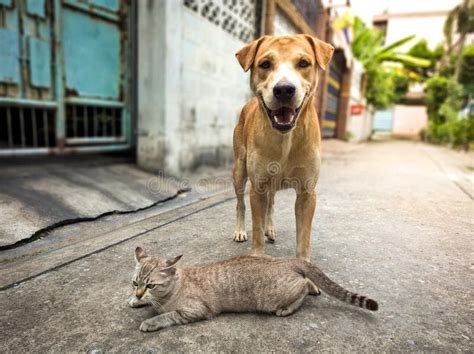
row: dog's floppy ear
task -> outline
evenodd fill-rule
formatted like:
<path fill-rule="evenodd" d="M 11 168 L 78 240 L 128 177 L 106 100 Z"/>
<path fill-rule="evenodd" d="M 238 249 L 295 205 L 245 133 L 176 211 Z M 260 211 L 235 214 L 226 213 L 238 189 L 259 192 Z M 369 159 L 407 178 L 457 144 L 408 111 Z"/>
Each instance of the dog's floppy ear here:
<path fill-rule="evenodd" d="M 316 60 L 321 69 L 325 70 L 327 65 L 331 59 L 334 51 L 334 47 L 328 43 L 322 41 L 315 37 L 308 35 L 304 35 L 312 45 Z"/>
<path fill-rule="evenodd" d="M 236 57 L 244 71 L 247 72 L 253 64 L 258 48 L 261 44 L 268 36 L 263 36 L 249 43 L 235 54 Z"/>

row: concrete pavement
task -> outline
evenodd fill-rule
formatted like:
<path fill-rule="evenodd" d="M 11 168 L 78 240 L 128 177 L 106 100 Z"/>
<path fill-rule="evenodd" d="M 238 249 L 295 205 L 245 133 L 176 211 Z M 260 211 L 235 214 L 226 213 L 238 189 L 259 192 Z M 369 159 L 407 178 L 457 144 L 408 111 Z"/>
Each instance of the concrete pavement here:
<path fill-rule="evenodd" d="M 174 197 L 180 192 L 178 183 L 170 179 L 142 171 L 134 164 L 132 159 L 120 156 L 100 155 L 92 159 L 90 157 L 77 155 L 78 156 L 52 156 L 30 157 L 22 159 L 1 160 L 0 189 L 0 248 L 9 248 L 30 239 L 38 239 L 55 226 L 74 223 L 79 221 L 92 220 L 106 214 L 119 213 L 121 214 L 151 207 L 160 202 Z"/>
<path fill-rule="evenodd" d="M 313 226 L 313 261 L 344 287 L 379 300 L 380 312 L 370 313 L 338 302 L 325 295 L 307 298 L 299 312 L 286 318 L 254 314 L 225 314 L 213 320 L 145 334 L 137 330 L 141 321 L 152 314 L 150 309 L 130 309 L 125 302 L 130 292 L 130 277 L 134 267 L 133 250 L 138 244 L 153 253 L 167 255 L 184 254 L 183 265 L 220 259 L 249 252 L 251 243 L 237 244 L 232 242 L 235 201 L 231 193 L 222 193 L 188 205 L 134 221 L 100 237 L 79 237 L 58 247 L 50 245 L 47 252 L 20 254 L 3 251 L 0 273 L 3 286 L 0 299 L 1 346 L 5 351 L 64 352 L 194 352 L 239 351 L 248 352 L 291 351 L 406 351 L 471 352 L 473 347 L 473 245 L 472 156 L 411 142 L 384 142 L 356 145 L 324 141 L 324 160 L 318 191 L 318 204 Z M 295 249 L 294 192 L 287 191 L 276 194 L 277 243 L 267 245 L 267 253 L 276 256 L 292 256 Z"/>

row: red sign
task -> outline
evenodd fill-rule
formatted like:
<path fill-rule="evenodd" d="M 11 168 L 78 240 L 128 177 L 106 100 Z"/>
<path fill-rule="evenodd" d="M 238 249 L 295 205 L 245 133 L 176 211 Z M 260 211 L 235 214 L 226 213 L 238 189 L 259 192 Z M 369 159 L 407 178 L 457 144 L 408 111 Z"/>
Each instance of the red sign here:
<path fill-rule="evenodd" d="M 350 111 L 351 115 L 361 115 L 364 109 L 364 105 L 360 104 L 354 104 L 350 106 Z"/>

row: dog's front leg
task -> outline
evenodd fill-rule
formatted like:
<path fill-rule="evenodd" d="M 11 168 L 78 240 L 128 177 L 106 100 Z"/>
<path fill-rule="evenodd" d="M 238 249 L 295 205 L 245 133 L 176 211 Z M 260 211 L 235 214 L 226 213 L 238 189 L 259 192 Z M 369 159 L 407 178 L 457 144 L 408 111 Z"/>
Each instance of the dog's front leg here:
<path fill-rule="evenodd" d="M 267 209 L 268 199 L 268 191 L 264 185 L 256 186 L 252 182 L 252 186 L 250 192 L 250 199 L 252 218 L 252 254 L 257 255 L 264 254 L 265 236 L 265 230 Z"/>
<path fill-rule="evenodd" d="M 311 238 L 312 222 L 316 204 L 316 193 L 313 189 L 312 191 L 300 191 L 297 195 L 295 207 L 296 221 L 296 233 L 297 249 L 296 256 L 301 259 L 308 261 L 310 261 L 311 253 Z"/>

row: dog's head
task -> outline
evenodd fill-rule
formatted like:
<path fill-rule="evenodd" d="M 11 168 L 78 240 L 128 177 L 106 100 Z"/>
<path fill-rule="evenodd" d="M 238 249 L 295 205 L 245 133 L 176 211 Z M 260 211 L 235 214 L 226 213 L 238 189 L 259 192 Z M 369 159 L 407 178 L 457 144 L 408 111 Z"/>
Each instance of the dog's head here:
<path fill-rule="evenodd" d="M 288 36 L 264 36 L 248 44 L 235 54 L 244 71 L 251 69 L 251 87 L 254 93 L 258 98 L 262 109 L 270 120 L 274 128 L 283 133 L 288 132 L 295 127 L 300 113 L 316 89 L 318 67 L 324 70 L 331 58 L 334 48 L 329 44 L 309 35 L 300 35 Z"/>

